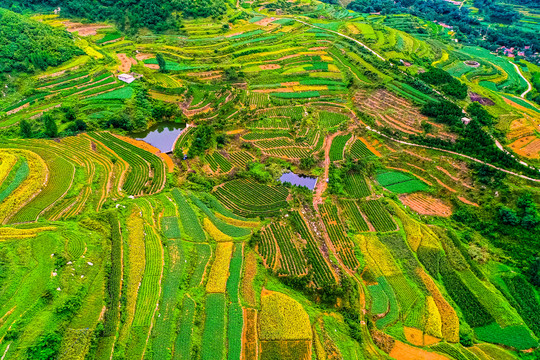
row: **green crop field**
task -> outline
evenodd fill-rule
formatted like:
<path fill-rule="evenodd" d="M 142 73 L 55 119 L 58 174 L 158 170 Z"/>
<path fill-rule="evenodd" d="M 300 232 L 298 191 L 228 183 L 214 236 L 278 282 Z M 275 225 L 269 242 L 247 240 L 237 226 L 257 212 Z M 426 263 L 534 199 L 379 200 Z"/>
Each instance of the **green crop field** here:
<path fill-rule="evenodd" d="M 32 1 L 0 1 L 0 360 L 125 360 L 426 359 L 485 360 L 540 358 L 540 308 L 538 242 L 540 235 L 540 50 L 538 6 L 531 0 L 455 2 L 439 0 L 321 2 L 317 1 L 140 1 Z"/>

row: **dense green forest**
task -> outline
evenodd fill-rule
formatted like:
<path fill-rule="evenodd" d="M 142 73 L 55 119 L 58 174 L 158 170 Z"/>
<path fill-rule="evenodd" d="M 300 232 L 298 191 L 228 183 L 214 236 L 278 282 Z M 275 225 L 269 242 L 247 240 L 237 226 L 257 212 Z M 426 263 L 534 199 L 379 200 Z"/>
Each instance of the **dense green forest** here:
<path fill-rule="evenodd" d="M 174 13 L 179 12 L 185 17 L 216 17 L 224 14 L 227 9 L 223 0 L 202 1 L 186 0 L 167 0 L 163 1 L 153 0 L 139 1 L 141 0 L 129 1 L 89 0 L 29 0 L 17 1 L 1 0 L 0 6 L 18 12 L 22 12 L 26 10 L 51 10 L 59 7 L 63 16 L 71 16 L 85 18 L 94 21 L 112 20 L 119 24 L 120 28 L 126 30 L 134 30 L 144 27 L 157 31 L 164 31 L 170 29 L 177 29 L 179 25 L 178 16 Z"/>
<path fill-rule="evenodd" d="M 509 7 L 490 0 L 476 0 L 474 3 L 491 22 L 511 25 L 507 27 L 500 27 L 481 24 L 477 18 L 471 15 L 470 10 L 466 7 L 457 7 L 451 3 L 444 0 L 431 0 L 427 1 L 421 0 L 354 0 L 347 7 L 352 10 L 365 13 L 379 12 L 383 14 L 393 14 L 408 13 L 428 21 L 440 21 L 453 26 L 459 41 L 482 46 L 492 50 L 500 46 L 530 46 L 536 51 L 540 50 L 540 38 L 536 32 L 522 30 L 513 25 L 521 17 L 519 13 Z"/>
<path fill-rule="evenodd" d="M 82 50 L 75 46 L 71 35 L 66 30 L 57 30 L 51 27 L 4 9 L 0 9 L 0 73 L 5 72 L 33 72 L 36 70 L 43 70 L 50 66 L 56 66 L 78 54 L 83 54 Z"/>

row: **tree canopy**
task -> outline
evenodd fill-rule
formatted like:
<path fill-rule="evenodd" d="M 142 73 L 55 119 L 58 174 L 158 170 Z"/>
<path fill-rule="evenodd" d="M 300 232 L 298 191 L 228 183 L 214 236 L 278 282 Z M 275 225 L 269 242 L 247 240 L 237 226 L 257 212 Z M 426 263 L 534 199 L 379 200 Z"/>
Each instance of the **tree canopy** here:
<path fill-rule="evenodd" d="M 37 70 L 43 70 L 50 66 L 57 66 L 75 56 L 84 53 L 74 43 L 71 34 L 64 30 L 55 29 L 51 27 L 16 13 L 4 9 L 0 9 L 0 73 L 5 72 L 27 72 L 31 73 Z"/>

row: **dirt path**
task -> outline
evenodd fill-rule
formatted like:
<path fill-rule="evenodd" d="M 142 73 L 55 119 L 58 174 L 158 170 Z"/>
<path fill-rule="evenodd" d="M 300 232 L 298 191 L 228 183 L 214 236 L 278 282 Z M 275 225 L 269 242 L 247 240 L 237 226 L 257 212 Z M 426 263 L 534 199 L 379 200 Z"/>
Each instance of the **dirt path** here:
<path fill-rule="evenodd" d="M 320 178 L 316 185 L 315 189 L 315 193 L 313 199 L 313 204 L 316 209 L 317 205 L 323 202 L 322 198 L 322 194 L 323 194 L 327 187 L 327 181 L 329 174 L 329 170 L 330 162 L 329 155 L 331 144 L 333 140 L 337 135 L 341 134 L 341 132 L 336 132 L 330 136 L 325 138 L 324 145 L 323 144 L 324 152 L 324 177 Z"/>
<path fill-rule="evenodd" d="M 527 94 L 528 93 L 532 90 L 532 86 L 530 82 L 525 77 L 522 73 L 518 65 L 514 63 L 512 63 L 518 73 L 522 78 L 528 85 L 528 89 L 521 94 L 520 97 L 524 99 Z"/>

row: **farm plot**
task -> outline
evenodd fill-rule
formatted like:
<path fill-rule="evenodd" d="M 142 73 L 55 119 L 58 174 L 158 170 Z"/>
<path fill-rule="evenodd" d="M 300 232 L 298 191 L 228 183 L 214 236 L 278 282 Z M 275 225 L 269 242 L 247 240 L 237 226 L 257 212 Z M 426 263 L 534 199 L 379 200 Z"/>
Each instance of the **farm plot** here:
<path fill-rule="evenodd" d="M 208 262 L 212 255 L 212 248 L 207 244 L 194 244 L 192 249 L 190 258 L 192 263 L 191 265 L 193 269 L 190 275 L 189 284 L 190 287 L 195 287 L 201 284 L 207 268 Z"/>
<path fill-rule="evenodd" d="M 360 174 L 351 173 L 347 173 L 345 176 L 344 187 L 347 193 L 353 198 L 358 199 L 364 198 L 372 194 L 367 184 L 364 176 Z"/>
<path fill-rule="evenodd" d="M 237 219 L 223 219 L 217 216 L 199 197 L 204 198 L 201 194 L 196 194 L 200 197 L 195 196 L 195 194 L 190 193 L 190 198 L 193 203 L 209 218 L 205 220 L 205 228 L 214 228 L 214 232 L 221 232 L 221 237 L 230 237 L 229 241 L 233 238 L 243 238 L 251 234 L 251 228 L 257 225 L 256 223 L 244 221 Z M 215 240 L 219 241 L 219 236 L 214 236 Z M 213 226 L 208 226 L 208 220 L 211 222 Z M 234 225 L 228 222 L 236 223 Z M 206 196 L 207 201 L 209 196 Z M 212 233 L 208 232 L 211 236 Z M 225 221 L 229 220 L 229 222 Z"/>
<path fill-rule="evenodd" d="M 390 92 L 380 89 L 371 94 L 363 90 L 359 91 L 355 94 L 354 101 L 359 108 L 375 118 L 377 125 L 385 127 L 408 134 L 413 135 L 422 133 L 421 122 L 428 119 L 423 115 L 410 103 L 406 100 L 397 96 Z"/>
<path fill-rule="evenodd" d="M 255 158 L 249 153 L 245 151 L 235 151 L 229 153 L 229 158 L 232 164 L 240 168 L 245 168 L 249 162 L 251 162 L 255 160 Z"/>
<path fill-rule="evenodd" d="M 158 192 L 164 186 L 166 178 L 165 173 L 165 165 L 161 159 L 155 155 L 131 144 L 121 140 L 109 133 L 104 132 L 102 133 L 92 133 L 91 137 L 106 146 L 129 164 L 131 170 L 127 174 L 123 188 L 129 195 L 139 195 L 145 193 L 150 194 Z"/>
<path fill-rule="evenodd" d="M 202 339 L 202 360 L 219 360 L 225 358 L 226 344 L 225 345 L 226 329 L 226 318 L 227 305 L 225 295 L 220 293 L 216 293 L 212 294 L 208 294 L 206 298 L 205 314 L 204 329 Z"/>
<path fill-rule="evenodd" d="M 345 146 L 350 139 L 352 135 L 350 134 L 346 134 L 348 135 L 339 135 L 334 138 L 331 145 L 329 155 L 330 161 L 338 161 L 343 160 L 344 150 Z"/>
<path fill-rule="evenodd" d="M 376 231 L 385 232 L 389 231 L 393 231 L 397 229 L 397 227 L 388 211 L 386 209 L 378 200 L 372 200 L 364 202 L 360 205 L 360 208 L 364 214 L 366 214 L 370 222 L 374 227 Z"/>
<path fill-rule="evenodd" d="M 261 342 L 261 359 L 271 359 L 277 357 L 283 359 L 305 359 L 310 357 L 311 349 L 312 331 L 308 315 L 302 307 L 302 305 L 295 300 L 284 294 L 273 292 L 268 292 L 261 295 L 261 309 L 259 317 L 259 339 Z"/>
<path fill-rule="evenodd" d="M 306 243 L 305 253 L 307 257 L 310 268 L 308 272 L 313 275 L 315 285 L 321 287 L 328 284 L 332 284 L 336 282 L 336 278 L 330 266 L 322 254 L 317 242 L 308 227 L 306 223 L 298 211 L 291 211 L 290 214 L 293 225 L 300 236 Z"/>
<path fill-rule="evenodd" d="M 228 360 L 240 360 L 242 352 L 242 340 L 243 324 L 244 320 L 243 315 L 243 310 L 241 306 L 237 303 L 233 303 L 229 305 L 228 316 L 228 328 L 227 332 L 228 344 Z"/>
<path fill-rule="evenodd" d="M 18 211 L 17 214 L 10 219 L 10 223 L 26 222 L 31 221 L 36 221 L 40 215 L 58 201 L 64 197 L 73 184 L 73 179 L 75 175 L 76 167 L 67 159 L 52 152 L 42 152 L 40 154 L 47 163 L 49 171 L 49 180 L 43 190 L 34 197 L 31 202 Z"/>
<path fill-rule="evenodd" d="M 19 172 L 19 176 L 25 175 L 20 173 L 21 168 L 24 170 L 23 164 L 16 170 L 12 177 L 10 177 L 11 173 L 5 176 L 5 180 L 1 185 L 3 199 L 0 202 L 0 223 L 6 220 L 37 193 L 40 191 L 47 179 L 47 168 L 43 159 L 33 152 L 22 150 L 8 150 L 12 154 L 19 154 L 24 157 L 28 165 L 29 171 L 28 175 L 18 184 L 19 180 L 16 176 Z"/>
<path fill-rule="evenodd" d="M 351 156 L 355 159 L 362 159 L 367 157 L 380 156 L 380 155 L 374 148 L 370 146 L 371 148 L 372 149 L 368 148 L 367 143 L 363 138 L 360 138 L 355 141 L 351 146 L 349 151 Z"/>
<path fill-rule="evenodd" d="M 378 173 L 376 176 L 377 181 L 384 187 L 393 192 L 398 193 L 412 193 L 418 191 L 423 191 L 428 189 L 429 187 L 426 183 L 406 173 L 393 171 Z"/>
<path fill-rule="evenodd" d="M 287 203 L 288 189 L 280 186 L 269 186 L 260 184 L 244 179 L 240 179 L 227 182 L 220 186 L 214 191 L 214 195 L 226 206 L 238 215 L 250 217 L 261 216 L 273 216 L 280 212 L 281 209 L 287 207 Z"/>
<path fill-rule="evenodd" d="M 175 343 L 173 355 L 173 359 L 178 360 L 190 360 L 191 358 L 192 337 L 195 319 L 196 304 L 188 295 L 184 296 L 183 304 L 180 316 L 179 315 L 178 334 Z"/>
<path fill-rule="evenodd" d="M 223 156 L 220 152 L 215 151 L 211 155 L 207 155 L 206 154 L 205 159 L 214 173 L 227 173 L 232 169 L 232 165 L 228 159 Z"/>
<path fill-rule="evenodd" d="M 206 236 L 202 228 L 197 215 L 193 209 L 187 201 L 185 197 L 179 189 L 173 189 L 172 194 L 178 207 L 181 222 L 184 233 L 188 236 L 194 241 L 198 242 L 202 242 L 206 241 Z"/>
<path fill-rule="evenodd" d="M 261 251 L 270 261 L 270 266 L 273 259 L 276 263 L 276 257 L 279 264 L 278 274 L 283 274 L 297 276 L 306 274 L 306 266 L 305 259 L 299 245 L 295 240 L 292 233 L 289 228 L 280 223 L 273 222 L 262 231 L 261 235 L 264 239 L 265 246 L 262 247 Z M 274 253 L 270 252 L 273 250 L 277 252 Z M 276 245 L 272 249 L 272 244 Z"/>
<path fill-rule="evenodd" d="M 233 251 L 230 263 L 229 270 L 229 277 L 227 281 L 226 288 L 229 299 L 232 303 L 238 303 L 240 299 L 239 298 L 239 290 L 242 273 L 243 253 L 243 243 L 236 243 Z"/>
<path fill-rule="evenodd" d="M 340 203 L 342 211 L 346 218 L 346 219 L 350 221 L 350 225 L 358 232 L 364 232 L 370 230 L 368 225 L 365 220 L 356 203 L 354 200 L 341 200 Z"/>
<path fill-rule="evenodd" d="M 166 358 L 171 353 L 176 335 L 176 326 L 177 312 L 180 307 L 178 300 L 178 289 L 182 286 L 182 282 L 186 275 L 187 261 L 181 241 L 169 241 L 164 248 L 168 254 L 167 258 L 169 266 L 164 269 L 164 273 L 162 285 L 162 296 L 159 303 L 158 316 L 154 319 L 155 323 L 152 334 L 152 349 L 156 358 Z"/>
<path fill-rule="evenodd" d="M 226 289 L 227 281 L 229 274 L 229 266 L 232 254 L 233 248 L 233 243 L 229 242 L 230 243 L 218 243 L 217 246 L 215 258 L 213 263 L 211 269 L 206 287 L 206 293 L 224 293 Z"/>
<path fill-rule="evenodd" d="M 338 214 L 337 208 L 335 205 L 323 204 L 319 206 L 319 210 L 327 232 L 330 239 L 338 255 L 346 267 L 353 271 L 355 271 L 360 265 L 355 255 L 354 248 L 354 244 L 347 235 Z"/>
<path fill-rule="evenodd" d="M 140 357 L 145 349 L 145 342 L 152 325 L 152 320 L 157 309 L 157 305 L 161 294 L 161 279 L 163 271 L 162 260 L 162 249 L 160 240 L 152 227 L 145 225 L 144 229 L 145 253 L 146 258 L 143 276 L 137 294 L 137 301 L 135 309 L 135 313 L 132 325 L 131 337 L 131 341 L 128 345 L 127 353 L 129 357 Z"/>
<path fill-rule="evenodd" d="M 402 195 L 399 197 L 402 203 L 406 206 L 410 207 L 414 211 L 418 213 L 423 215 L 427 215 L 447 217 L 451 215 L 452 211 L 451 207 L 447 205 L 442 201 L 429 195 L 418 193 L 410 194 Z"/>
<path fill-rule="evenodd" d="M 339 113 L 327 111 L 322 111 L 320 112 L 319 113 L 319 125 L 325 128 L 334 128 L 345 122 L 349 120 L 349 116 Z"/>
<path fill-rule="evenodd" d="M 275 271 L 279 260 L 277 243 L 271 231 L 267 231 L 263 230 L 261 233 L 261 239 L 257 246 L 257 250 L 260 255 L 263 259 L 265 266 Z"/>

